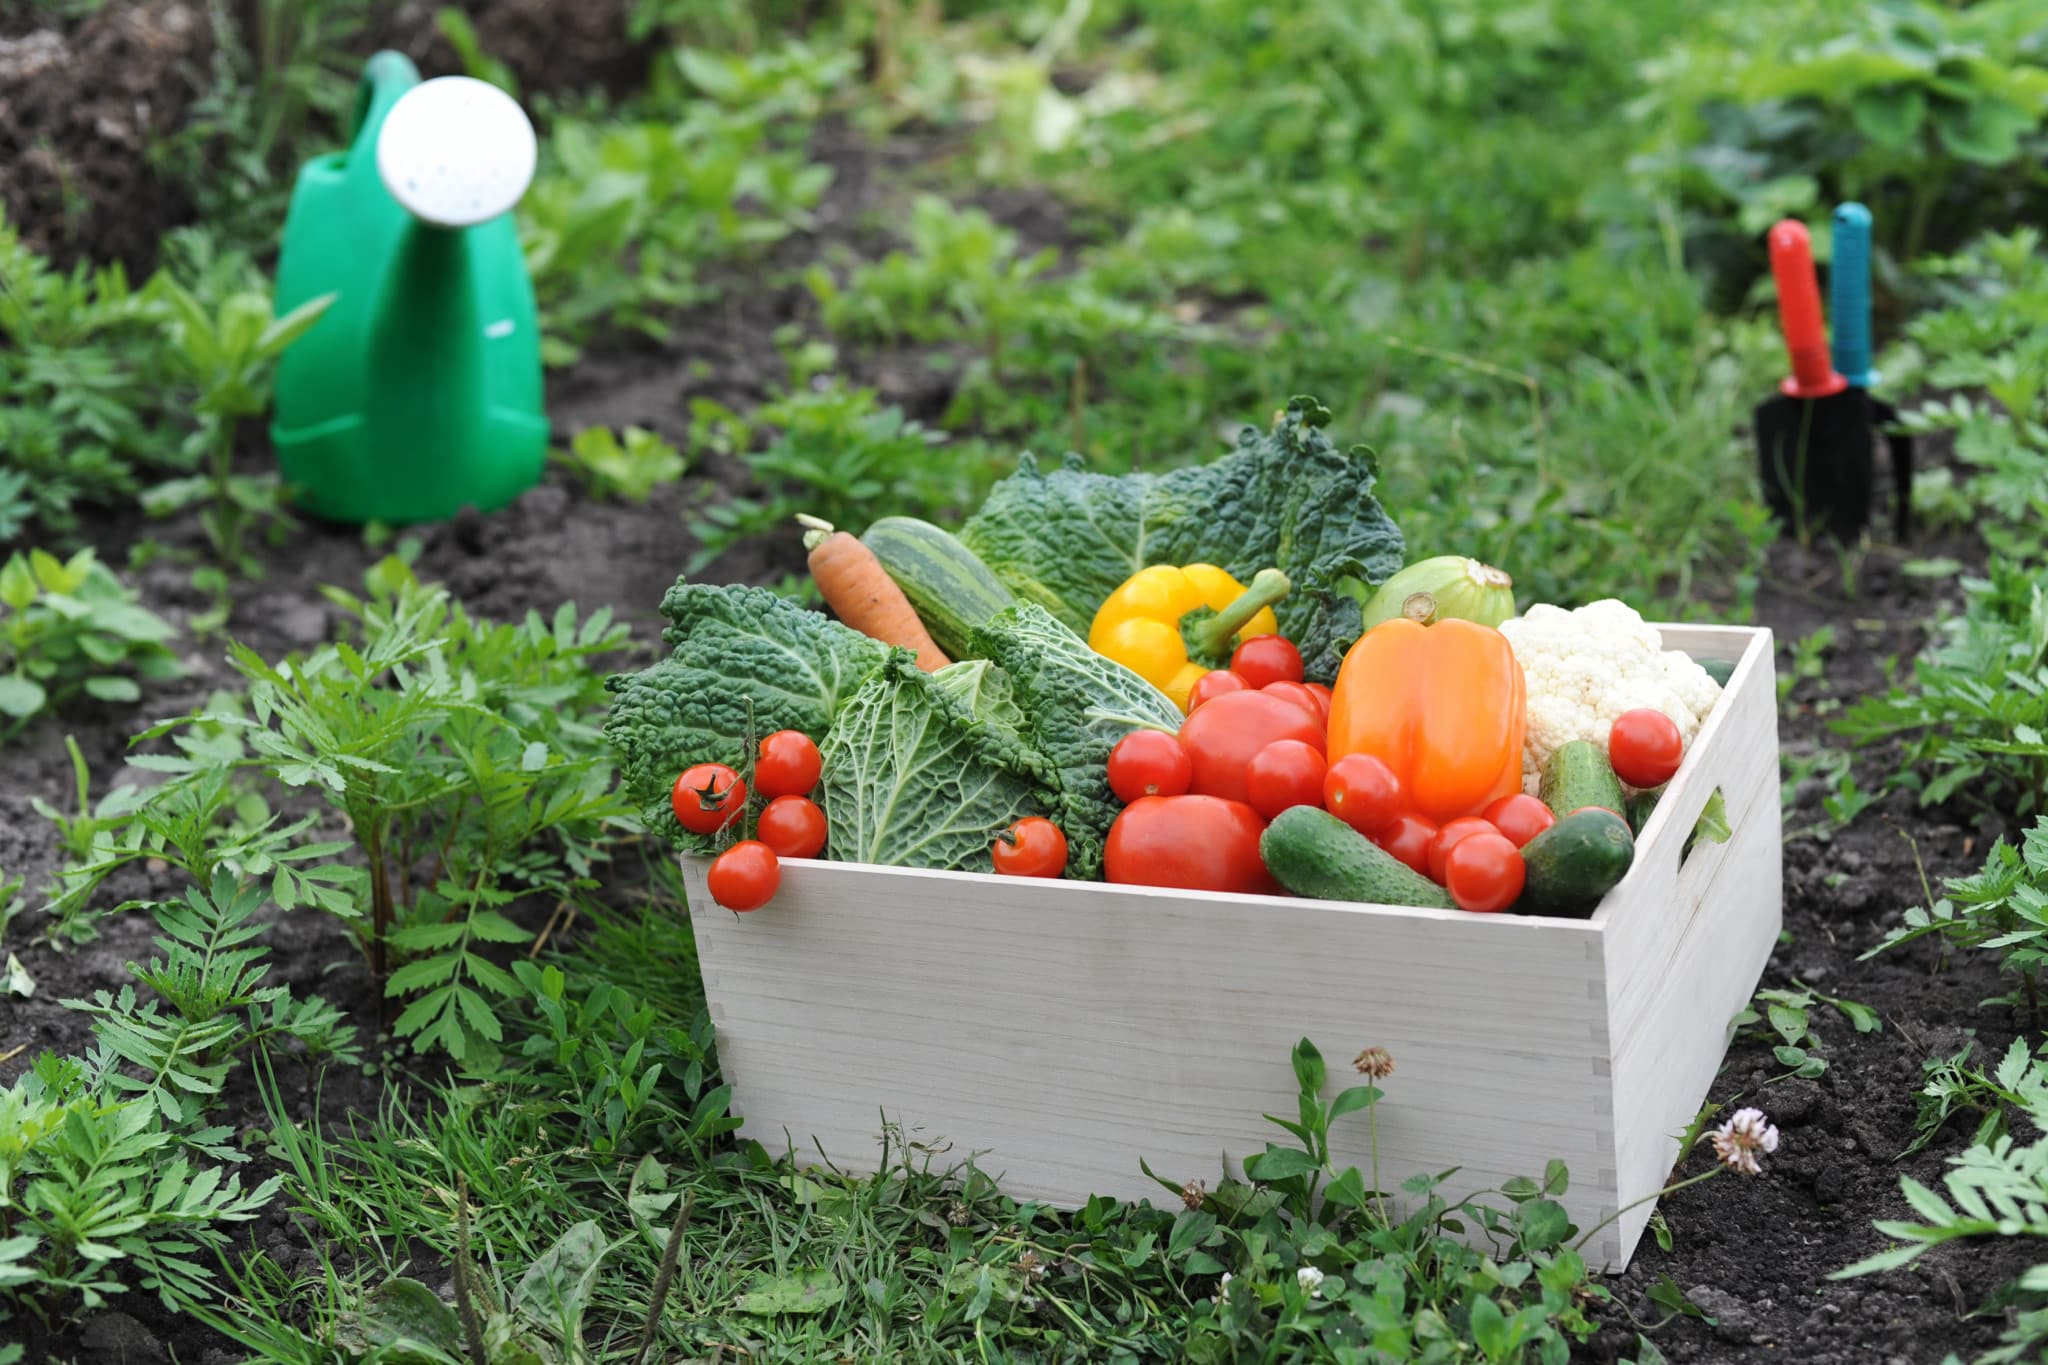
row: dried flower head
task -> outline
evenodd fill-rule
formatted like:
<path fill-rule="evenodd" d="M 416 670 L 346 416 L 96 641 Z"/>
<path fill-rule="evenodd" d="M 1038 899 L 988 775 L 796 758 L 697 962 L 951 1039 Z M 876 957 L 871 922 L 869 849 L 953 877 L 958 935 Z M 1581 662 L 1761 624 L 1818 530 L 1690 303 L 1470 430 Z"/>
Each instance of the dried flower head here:
<path fill-rule="evenodd" d="M 1045 1276 L 1046 1271 L 1042 1261 L 1034 1250 L 1027 1248 L 1019 1256 L 1016 1263 L 1016 1269 L 1027 1284 Z"/>
<path fill-rule="evenodd" d="M 1319 1297 L 1325 1278 L 1324 1272 L 1312 1266 L 1302 1266 L 1297 1273 L 1297 1280 L 1300 1287 L 1312 1297 Z"/>
<path fill-rule="evenodd" d="M 1375 1081 L 1384 1080 L 1395 1071 L 1395 1061 L 1384 1047 L 1373 1046 L 1363 1049 L 1353 1061 L 1355 1071 Z"/>
<path fill-rule="evenodd" d="M 1204 1183 L 1197 1178 L 1184 1183 L 1180 1193 L 1184 1204 L 1188 1210 L 1199 1210 L 1208 1196 Z"/>
<path fill-rule="evenodd" d="M 970 1212 L 966 1204 L 960 1200 L 956 1199 L 951 1202 L 946 1215 L 949 1223 L 956 1227 L 963 1227 L 970 1221 Z"/>
<path fill-rule="evenodd" d="M 1731 1170 L 1753 1176 L 1761 1173 L 1757 1155 L 1775 1153 L 1780 1135 L 1763 1112 L 1755 1108 L 1743 1108 L 1709 1134 L 1710 1141 L 1721 1164 Z"/>

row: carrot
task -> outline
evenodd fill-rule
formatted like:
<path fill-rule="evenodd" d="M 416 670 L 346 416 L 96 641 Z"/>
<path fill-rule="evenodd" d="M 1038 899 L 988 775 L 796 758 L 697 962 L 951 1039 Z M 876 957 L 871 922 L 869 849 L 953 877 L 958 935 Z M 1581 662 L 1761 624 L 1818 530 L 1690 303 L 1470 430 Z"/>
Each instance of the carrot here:
<path fill-rule="evenodd" d="M 914 650 L 919 668 L 932 673 L 952 662 L 931 638 L 910 602 L 873 552 L 856 537 L 814 517 L 799 515 L 798 521 L 808 528 L 804 540 L 808 553 L 808 565 L 826 603 L 844 624 L 885 644 Z"/>

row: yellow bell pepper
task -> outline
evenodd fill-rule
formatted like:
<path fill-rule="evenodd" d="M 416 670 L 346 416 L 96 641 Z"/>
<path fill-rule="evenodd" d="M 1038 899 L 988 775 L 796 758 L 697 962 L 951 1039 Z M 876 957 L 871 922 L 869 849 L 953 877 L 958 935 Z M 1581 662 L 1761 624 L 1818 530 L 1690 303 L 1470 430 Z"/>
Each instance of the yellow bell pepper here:
<path fill-rule="evenodd" d="M 1185 711 L 1192 688 L 1203 675 L 1227 664 L 1236 643 L 1245 638 L 1279 633 L 1272 605 L 1287 593 L 1290 582 L 1279 569 L 1263 569 L 1247 588 L 1215 565 L 1193 564 L 1184 566 L 1156 565 L 1138 571 L 1103 602 L 1090 625 L 1089 646 L 1097 652 L 1126 666 L 1156 686 Z"/>

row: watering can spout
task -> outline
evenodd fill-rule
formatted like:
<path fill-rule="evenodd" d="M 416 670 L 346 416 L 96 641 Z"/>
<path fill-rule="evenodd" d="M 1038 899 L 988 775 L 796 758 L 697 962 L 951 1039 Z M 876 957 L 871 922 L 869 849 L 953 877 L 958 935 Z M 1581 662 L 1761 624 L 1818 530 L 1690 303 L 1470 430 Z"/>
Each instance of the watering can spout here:
<path fill-rule="evenodd" d="M 479 81 L 453 76 L 424 82 L 403 54 L 382 51 L 370 59 L 359 88 L 351 147 L 308 163 L 295 188 L 280 256 L 276 306 L 280 313 L 318 292 L 337 295 L 329 314 L 280 361 L 273 432 L 283 473 L 305 509 L 338 521 L 403 523 L 444 518 L 468 506 L 492 510 L 534 483 L 542 472 L 549 433 L 542 406 L 539 335 L 531 286 L 509 212 L 532 180 L 537 150 L 531 125 L 510 95 Z"/>

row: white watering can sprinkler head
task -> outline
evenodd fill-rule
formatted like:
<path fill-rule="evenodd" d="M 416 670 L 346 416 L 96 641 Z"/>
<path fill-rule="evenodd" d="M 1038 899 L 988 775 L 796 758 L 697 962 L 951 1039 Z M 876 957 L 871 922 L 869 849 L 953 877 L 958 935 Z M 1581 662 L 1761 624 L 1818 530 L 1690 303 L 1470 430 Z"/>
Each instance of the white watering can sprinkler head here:
<path fill-rule="evenodd" d="M 515 99 L 487 82 L 464 76 L 446 76 L 423 82 L 401 96 L 387 114 L 376 144 L 376 168 L 387 190 L 402 207 L 427 224 L 447 228 L 471 227 L 497 217 L 515 206 L 532 180 L 537 162 L 537 144 L 532 125 Z"/>

